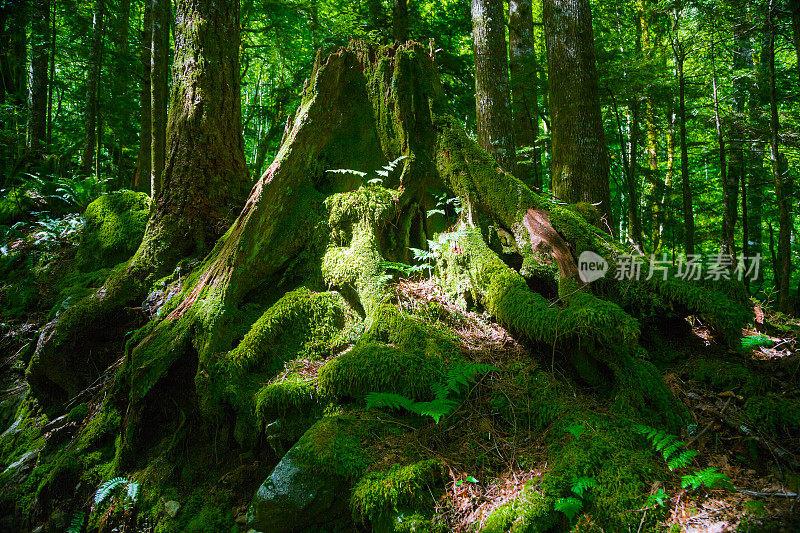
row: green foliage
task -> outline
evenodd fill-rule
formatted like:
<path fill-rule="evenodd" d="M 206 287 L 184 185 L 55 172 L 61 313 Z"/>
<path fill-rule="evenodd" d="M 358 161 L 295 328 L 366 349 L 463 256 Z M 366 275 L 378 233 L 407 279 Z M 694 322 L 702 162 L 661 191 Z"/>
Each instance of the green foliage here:
<path fill-rule="evenodd" d="M 85 520 L 85 514 L 81 512 L 76 512 L 73 516 L 67 529 L 66 528 L 66 533 L 80 533 L 83 531 L 83 527 Z"/>
<path fill-rule="evenodd" d="M 448 397 L 453 394 L 460 396 L 477 375 L 500 370 L 492 365 L 473 363 L 455 363 L 449 369 L 445 381 L 432 384 L 432 389 L 434 396 L 434 401 L 417 402 L 398 394 L 370 392 L 366 397 L 367 408 L 386 408 L 397 409 L 402 408 L 422 416 L 430 416 L 438 424 L 441 418 L 451 413 L 458 407 L 459 403 Z"/>
<path fill-rule="evenodd" d="M 642 425 L 635 425 L 634 429 L 646 437 L 651 441 L 654 448 L 661 453 L 670 470 L 686 467 L 690 465 L 694 457 L 698 456 L 700 453 L 690 449 L 680 450 L 686 447 L 686 443 L 679 440 L 677 436 L 669 434 L 663 430 L 658 429 Z"/>
<path fill-rule="evenodd" d="M 773 435 L 796 436 L 800 430 L 800 400 L 784 397 L 775 393 L 769 393 L 764 396 L 753 396 L 745 402 L 745 410 L 752 423 L 763 431 Z"/>
<path fill-rule="evenodd" d="M 660 507 L 664 507 L 665 503 L 668 499 L 668 495 L 663 488 L 659 488 L 656 492 L 650 495 L 647 500 L 646 505 L 649 507 L 653 507 L 657 505 Z"/>
<path fill-rule="evenodd" d="M 583 508 L 583 502 L 581 499 L 572 497 L 567 497 L 565 498 L 558 498 L 554 505 L 555 510 L 564 513 L 571 522 Z"/>
<path fill-rule="evenodd" d="M 355 486 L 351 498 L 351 507 L 356 520 L 376 522 L 390 514 L 404 508 L 412 508 L 417 511 L 425 507 L 431 507 L 433 503 L 430 497 L 430 491 L 444 480 L 444 470 L 442 465 L 437 459 L 428 459 L 405 466 L 395 465 L 384 471 L 370 473 L 361 478 Z"/>
<path fill-rule="evenodd" d="M 115 477 L 101 484 L 94 496 L 94 502 L 95 506 L 99 506 L 117 489 L 124 489 L 124 495 L 122 499 L 123 504 L 127 505 L 131 505 L 136 503 L 139 491 L 139 482 L 131 481 L 124 477 Z"/>
<path fill-rule="evenodd" d="M 722 488 L 731 490 L 735 490 L 733 486 L 730 482 L 730 478 L 726 475 L 717 471 L 715 467 L 708 467 L 682 477 L 682 487 L 696 490 L 704 485 L 707 489 Z"/>
<path fill-rule="evenodd" d="M 586 428 L 580 424 L 571 424 L 565 428 L 565 432 L 566 431 L 575 437 L 575 439 L 580 439 L 581 435 L 585 432 Z"/>
<path fill-rule="evenodd" d="M 757 334 L 755 335 L 748 335 L 741 338 L 741 346 L 740 351 L 746 353 L 760 347 L 771 347 L 774 343 L 771 338 L 761 334 Z"/>

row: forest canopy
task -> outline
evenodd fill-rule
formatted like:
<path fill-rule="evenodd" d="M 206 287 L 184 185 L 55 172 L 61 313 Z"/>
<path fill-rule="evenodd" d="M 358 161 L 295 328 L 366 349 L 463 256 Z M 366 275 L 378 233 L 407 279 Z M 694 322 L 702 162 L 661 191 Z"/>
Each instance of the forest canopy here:
<path fill-rule="evenodd" d="M 788 531 L 799 526 L 800 447 L 798 170 L 800 166 L 800 0 L 437 0 L 0 0 L 0 532 L 36 532 L 569 531 Z"/>

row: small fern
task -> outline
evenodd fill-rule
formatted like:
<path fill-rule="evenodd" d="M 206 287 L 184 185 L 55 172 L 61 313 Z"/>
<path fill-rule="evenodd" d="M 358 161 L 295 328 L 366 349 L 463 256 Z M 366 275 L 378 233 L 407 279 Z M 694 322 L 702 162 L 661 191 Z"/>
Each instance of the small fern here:
<path fill-rule="evenodd" d="M 83 525 L 85 520 L 85 514 L 82 512 L 77 512 L 73 516 L 71 521 L 69 525 L 66 530 L 66 533 L 81 533 L 83 529 Z"/>
<path fill-rule="evenodd" d="M 566 515 L 571 523 L 583 507 L 583 501 L 578 498 L 568 497 L 566 498 L 558 498 L 554 505 L 555 510 L 559 511 Z"/>
<path fill-rule="evenodd" d="M 695 490 L 703 486 L 712 489 L 719 487 L 734 490 L 733 486 L 730 482 L 729 476 L 717 471 L 716 467 L 709 467 L 697 471 L 692 474 L 686 475 L 682 477 L 682 487 Z"/>
<path fill-rule="evenodd" d="M 497 367 L 491 365 L 478 363 L 458 363 L 451 366 L 444 382 L 434 383 L 431 388 L 435 399 L 431 401 L 417 402 L 404 396 L 393 393 L 381 393 L 373 392 L 366 395 L 366 403 L 368 408 L 377 408 L 404 409 L 413 413 L 433 418 L 437 424 L 443 416 L 448 415 L 458 407 L 459 403 L 450 397 L 451 393 L 459 396 L 476 376 L 493 371 L 500 371 Z"/>
<path fill-rule="evenodd" d="M 124 477 L 115 477 L 101 484 L 96 493 L 95 492 L 94 503 L 96 506 L 102 504 L 116 489 L 121 487 L 125 488 L 125 496 L 123 499 L 123 503 L 126 507 L 136 503 L 139 489 L 139 483 L 128 479 Z"/>
<path fill-rule="evenodd" d="M 595 489 L 599 488 L 597 481 L 592 477 L 582 476 L 584 477 L 577 477 L 573 482 L 572 491 L 581 498 L 585 498 L 586 492 L 590 489 Z"/>
<path fill-rule="evenodd" d="M 700 454 L 692 449 L 680 450 L 688 445 L 684 442 L 680 441 L 676 435 L 669 434 L 662 430 L 642 425 L 635 425 L 634 429 L 649 439 L 656 451 L 661 453 L 669 469 L 672 470 L 689 466 L 694 458 Z"/>

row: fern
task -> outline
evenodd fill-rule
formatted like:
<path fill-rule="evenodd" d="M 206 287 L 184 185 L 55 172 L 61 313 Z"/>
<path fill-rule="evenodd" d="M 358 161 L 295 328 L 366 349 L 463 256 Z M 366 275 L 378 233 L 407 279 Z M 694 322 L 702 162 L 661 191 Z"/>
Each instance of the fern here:
<path fill-rule="evenodd" d="M 642 425 L 637 425 L 633 428 L 638 432 L 644 435 L 651 441 L 654 448 L 661 453 L 670 470 L 674 470 L 678 468 L 682 468 L 690 465 L 694 457 L 699 456 L 698 452 L 689 449 L 681 450 L 687 446 L 687 444 L 679 440 L 677 436 L 666 433 L 665 431 Z"/>
<path fill-rule="evenodd" d="M 692 474 L 686 475 L 682 477 L 682 487 L 695 490 L 703 486 L 712 489 L 719 487 L 734 490 L 733 486 L 730 482 L 730 477 L 717 471 L 716 467 L 707 467 L 707 468 L 697 471 Z"/>
<path fill-rule="evenodd" d="M 434 401 L 416 402 L 409 398 L 395 393 L 381 393 L 373 392 L 366 395 L 366 403 L 368 408 L 377 408 L 404 409 L 413 413 L 433 418 L 437 424 L 443 416 L 448 415 L 458 407 L 459 403 L 450 397 L 451 394 L 460 395 L 477 375 L 500 370 L 492 365 L 477 363 L 465 363 L 451 365 L 445 381 L 433 384 L 431 388 L 434 396 Z"/>
<path fill-rule="evenodd" d="M 69 525 L 66 530 L 66 533 L 81 533 L 83 529 L 83 525 L 85 518 L 85 514 L 82 512 L 77 512 L 73 517 Z"/>
<path fill-rule="evenodd" d="M 657 505 L 663 508 L 665 503 L 668 498 L 668 494 L 664 490 L 663 488 L 659 488 L 659 490 L 655 493 L 650 495 L 647 500 L 646 505 L 648 507 L 654 507 Z"/>
<path fill-rule="evenodd" d="M 571 522 L 583 508 L 583 501 L 578 498 L 568 497 L 566 498 L 561 498 L 557 499 L 554 505 L 555 510 L 559 511 L 565 514 Z"/>
<path fill-rule="evenodd" d="M 128 479 L 124 477 L 116 477 L 101 484 L 96 493 L 94 499 L 95 505 L 99 505 L 105 501 L 117 488 L 125 487 L 125 496 L 122 503 L 127 507 L 136 503 L 139 490 L 139 483 Z"/>
<path fill-rule="evenodd" d="M 591 489 L 595 489 L 599 488 L 597 481 L 592 477 L 582 476 L 584 477 L 578 477 L 573 481 L 572 491 L 581 498 L 584 498 L 587 490 Z"/>

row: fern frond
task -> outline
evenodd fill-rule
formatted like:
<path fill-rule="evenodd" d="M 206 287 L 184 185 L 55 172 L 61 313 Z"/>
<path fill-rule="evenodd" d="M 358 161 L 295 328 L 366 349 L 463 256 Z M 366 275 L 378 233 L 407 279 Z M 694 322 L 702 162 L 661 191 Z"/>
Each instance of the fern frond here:
<path fill-rule="evenodd" d="M 73 517 L 70 524 L 66 530 L 66 533 L 81 533 L 83 529 L 83 525 L 85 518 L 85 514 L 81 512 L 77 512 Z"/>
<path fill-rule="evenodd" d="M 679 454 L 667 461 L 667 464 L 670 470 L 674 470 L 677 468 L 682 468 L 687 466 L 691 463 L 693 458 L 699 455 L 699 452 L 692 450 L 684 450 Z"/>
<path fill-rule="evenodd" d="M 583 506 L 583 502 L 577 498 L 567 497 L 569 498 L 559 498 L 554 505 L 555 510 L 559 511 L 565 514 L 571 522 L 575 517 L 581 510 Z"/>
<path fill-rule="evenodd" d="M 101 484 L 95 495 L 94 502 L 97 506 L 104 501 L 114 489 L 121 485 L 129 483 L 125 477 L 116 477 Z"/>
<path fill-rule="evenodd" d="M 358 176 L 364 178 L 368 173 L 350 169 L 333 169 L 324 171 L 335 174 L 350 174 Z"/>
<path fill-rule="evenodd" d="M 135 503 L 138 495 L 139 489 L 139 482 L 129 482 L 127 489 L 127 496 L 131 501 Z"/>
<path fill-rule="evenodd" d="M 449 414 L 459 405 L 456 401 L 448 399 L 438 399 L 428 402 L 417 402 L 413 403 L 409 410 L 418 414 L 425 416 L 429 416 L 433 418 L 437 424 L 442 417 Z"/>
<path fill-rule="evenodd" d="M 590 489 L 595 489 L 599 488 L 597 481 L 592 477 L 582 476 L 584 477 L 579 477 L 574 480 L 572 488 L 572 491 L 581 498 L 583 498 L 586 491 Z"/>
<path fill-rule="evenodd" d="M 366 400 L 367 408 L 384 408 L 397 409 L 402 408 L 410 410 L 415 402 L 408 398 L 398 394 L 392 393 L 377 393 L 373 392 L 366 395 Z"/>

